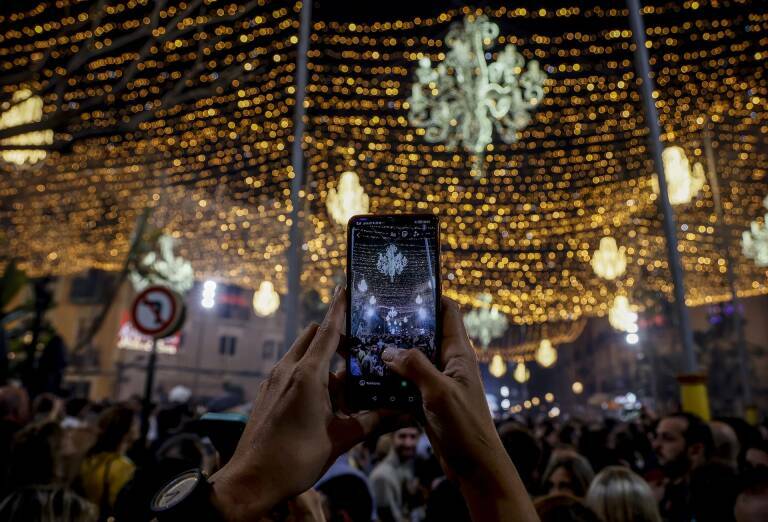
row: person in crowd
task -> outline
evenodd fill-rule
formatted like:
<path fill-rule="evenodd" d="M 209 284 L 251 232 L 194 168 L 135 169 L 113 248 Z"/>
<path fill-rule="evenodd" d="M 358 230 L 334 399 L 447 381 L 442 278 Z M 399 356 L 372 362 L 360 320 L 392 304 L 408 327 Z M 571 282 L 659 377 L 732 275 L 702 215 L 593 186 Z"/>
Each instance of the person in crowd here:
<path fill-rule="evenodd" d="M 744 453 L 745 468 L 753 468 L 761 466 L 764 467 L 768 467 L 768 441 L 762 440 L 749 445 Z"/>
<path fill-rule="evenodd" d="M 327 521 L 332 522 L 363 521 L 368 522 L 375 519 L 376 514 L 373 495 L 368 477 L 350 464 L 350 456 L 346 454 L 341 456 L 321 478 L 315 485 L 314 489 L 321 493 L 325 499 L 324 508 L 324 514 Z"/>
<path fill-rule="evenodd" d="M 543 474 L 542 491 L 548 494 L 568 494 L 580 498 L 584 497 L 594 476 L 592 467 L 587 459 L 572 450 L 561 450 L 554 453 Z"/>
<path fill-rule="evenodd" d="M 79 481 L 86 498 L 98 506 L 101 519 L 112 512 L 119 492 L 133 476 L 135 468 L 134 464 L 125 454 L 126 450 L 136 438 L 137 431 L 134 410 L 118 405 L 109 408 L 102 413 L 98 421 L 98 435 L 95 443 L 80 467 Z"/>
<path fill-rule="evenodd" d="M 16 433 L 23 428 L 28 421 L 30 416 L 29 399 L 27 392 L 22 388 L 15 386 L 7 385 L 0 388 L 0 497 L 8 491 L 8 482 L 7 478 L 11 447 Z"/>
<path fill-rule="evenodd" d="M 378 516 L 380 522 L 400 522 L 408 519 L 411 506 L 410 498 L 416 494 L 415 487 L 414 462 L 416 454 L 416 448 L 420 434 L 419 428 L 415 426 L 402 427 L 392 434 L 392 445 L 388 455 L 371 471 L 370 480 L 374 494 Z"/>
<path fill-rule="evenodd" d="M 741 478 L 739 486 L 739 490 L 733 510 L 734 518 L 736 522 L 765 522 L 768 511 L 768 468 L 764 467 L 750 469 L 746 471 Z"/>
<path fill-rule="evenodd" d="M 733 520 L 733 509 L 738 492 L 738 477 L 736 468 L 729 464 L 722 462 L 713 459 L 697 467 L 691 471 L 689 482 L 689 500 L 691 517 L 697 522 L 728 522 Z"/>
<path fill-rule="evenodd" d="M 509 421 L 500 425 L 498 431 L 504 447 L 515 466 L 529 494 L 534 496 L 537 482 L 537 473 L 542 452 L 541 446 L 525 426 L 513 421 Z"/>
<path fill-rule="evenodd" d="M 738 460 L 740 452 L 740 444 L 735 430 L 728 424 L 722 421 L 715 420 L 708 423 L 712 433 L 713 445 L 712 461 L 720 462 L 733 468 L 734 470 L 738 468 Z"/>
<path fill-rule="evenodd" d="M 663 518 L 671 520 L 691 520 L 692 516 L 690 501 L 690 477 L 693 470 L 707 462 L 711 456 L 713 447 L 712 435 L 709 426 L 697 416 L 689 413 L 677 413 L 661 419 L 656 428 L 653 447 L 660 465 L 664 473 L 664 480 L 661 485 L 662 489 L 660 508 Z"/>
<path fill-rule="evenodd" d="M 561 494 L 555 494 L 547 495 L 536 500 L 535 504 L 535 508 L 541 522 L 601 522 L 600 518 L 581 500 L 571 495 L 559 493 Z"/>
<path fill-rule="evenodd" d="M 651 488 L 642 478 L 624 466 L 608 466 L 597 474 L 589 487 L 586 498 L 586 503 L 598 516 L 602 522 L 661 522 L 661 517 Z"/>
<path fill-rule="evenodd" d="M 60 479 L 58 456 L 60 455 L 61 429 L 56 422 L 32 423 L 18 432 L 14 438 L 9 466 L 9 482 L 14 488 L 0 503 L 0 520 L 7 522 L 95 522 L 97 518 L 96 507 L 65 486 Z"/>
<path fill-rule="evenodd" d="M 227 521 L 257 520 L 278 504 L 308 490 L 339 456 L 377 430 L 383 430 L 396 419 L 382 410 L 349 414 L 334 410 L 330 382 L 341 378 L 329 372 L 330 362 L 338 346 L 344 323 L 346 298 L 343 290 L 337 290 L 322 326 L 312 325 L 303 332 L 264 382 L 254 403 L 253 412 L 233 458 L 209 479 L 211 491 L 207 498 L 214 510 Z M 386 348 L 381 355 L 384 363 L 395 373 L 414 382 L 420 391 L 425 429 L 447 476 L 457 482 L 474 521 L 535 521 L 537 515 L 522 483 L 499 438 L 489 412 L 475 355 L 464 329 L 458 305 L 445 298 L 442 304 L 442 347 L 438 369 L 421 351 Z M 178 500 L 175 489 L 160 490 L 156 497 L 161 504 L 167 490 L 177 502 L 174 507 L 183 508 L 184 500 Z M 286 441 L 291 441 L 291 451 L 286 451 Z"/>
<path fill-rule="evenodd" d="M 60 422 L 64 415 L 64 410 L 62 400 L 52 393 L 43 393 L 35 397 L 32 405 L 33 417 L 33 422 L 43 423 L 46 422 Z"/>

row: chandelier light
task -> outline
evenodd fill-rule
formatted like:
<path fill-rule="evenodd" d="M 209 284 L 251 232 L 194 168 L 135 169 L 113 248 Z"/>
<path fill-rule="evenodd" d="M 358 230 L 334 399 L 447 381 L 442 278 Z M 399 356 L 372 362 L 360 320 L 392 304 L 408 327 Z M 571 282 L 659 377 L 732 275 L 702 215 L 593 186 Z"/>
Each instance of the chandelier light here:
<path fill-rule="evenodd" d="M 354 172 L 350 171 L 345 171 L 340 177 L 337 187 L 329 190 L 326 202 L 327 208 L 330 215 L 335 222 L 340 225 L 346 225 L 350 218 L 359 214 L 366 214 L 369 210 L 369 198 L 360 183 L 358 175 Z"/>
<path fill-rule="evenodd" d="M 500 378 L 507 373 L 507 365 L 501 355 L 495 354 L 492 358 L 489 367 L 489 371 L 493 377 Z"/>
<path fill-rule="evenodd" d="M 543 98 L 546 77 L 536 60 L 532 60 L 524 71 L 525 60 L 513 44 L 508 44 L 497 56 L 496 60 L 490 60 L 490 49 L 499 35 L 499 26 L 483 15 L 473 19 L 468 17 L 461 23 L 453 24 L 445 39 L 445 45 L 449 49 L 444 60 L 433 69 L 429 58 L 420 58 L 411 97 L 407 100 L 410 107 L 408 118 L 411 125 L 425 129 L 425 141 L 432 143 L 445 143 L 447 150 L 455 150 L 460 142 L 468 152 L 476 155 L 476 166 L 482 166 L 481 156 L 492 142 L 494 128 L 503 142 L 512 143 L 517 140 L 517 132 L 529 124 L 531 118 L 529 111 L 535 108 Z"/>
<path fill-rule="evenodd" d="M 616 240 L 611 236 L 601 238 L 599 248 L 593 253 L 591 265 L 596 275 L 607 280 L 612 280 L 622 275 L 626 271 L 627 263 L 625 252 L 625 247 L 618 247 Z"/>
<path fill-rule="evenodd" d="M 583 384 L 579 381 L 574 381 L 572 384 L 572 390 L 574 394 L 578 395 L 582 393 L 584 389 Z"/>
<path fill-rule="evenodd" d="M 554 347 L 549 339 L 542 339 L 534 355 L 536 361 L 541 367 L 548 368 L 556 363 L 558 356 L 557 351 Z"/>
<path fill-rule="evenodd" d="M 631 333 L 636 333 L 638 330 L 637 319 L 638 321 L 638 314 L 632 310 L 628 298 L 622 295 L 617 295 L 608 313 L 609 322 L 615 330 Z"/>
<path fill-rule="evenodd" d="M 159 253 L 155 252 L 150 252 L 143 258 L 135 269 L 128 275 L 134 289 L 138 292 L 150 285 L 155 284 L 165 285 L 182 295 L 194 286 L 194 274 L 191 264 L 182 257 L 174 255 L 174 238 L 162 234 L 157 241 Z"/>
<path fill-rule="evenodd" d="M 43 100 L 38 96 L 33 95 L 31 91 L 23 88 L 15 92 L 12 97 L 12 106 L 4 112 L 0 113 L 0 129 L 10 128 L 24 124 L 41 122 L 43 111 Z M 30 132 L 0 140 L 0 144 L 6 146 L 21 145 L 19 146 L 49 145 L 53 143 L 53 130 L 48 130 Z M 30 150 L 8 150 L 0 151 L 0 156 L 4 161 L 19 165 L 32 164 L 44 159 L 48 153 L 44 150 Z"/>
<path fill-rule="evenodd" d="M 528 369 L 523 361 L 517 362 L 517 364 L 513 373 L 513 378 L 519 383 L 524 383 L 528 381 L 530 377 L 530 370 Z"/>
<path fill-rule="evenodd" d="M 768 212 L 764 216 L 763 224 L 757 221 L 751 221 L 750 228 L 742 233 L 742 249 L 745 256 L 753 260 L 757 266 L 762 267 L 768 266 Z M 768 195 L 763 201 L 764 207 L 768 210 Z"/>
<path fill-rule="evenodd" d="M 263 281 L 260 285 L 258 291 L 255 292 L 253 298 L 253 308 L 256 315 L 262 317 L 267 317 L 271 315 L 279 308 L 280 300 L 279 294 L 275 291 L 273 283 L 269 281 Z"/>
<path fill-rule="evenodd" d="M 705 176 L 703 166 L 698 162 L 694 164 L 692 169 L 684 150 L 678 146 L 669 146 L 664 149 L 662 157 L 669 200 L 672 205 L 688 204 L 696 195 L 705 183 Z M 658 176 L 654 175 L 651 180 L 654 193 L 659 194 Z"/>
<path fill-rule="evenodd" d="M 506 316 L 500 312 L 496 306 L 492 304 L 492 297 L 488 294 L 482 294 L 478 299 L 485 305 L 481 308 L 475 309 L 464 315 L 463 321 L 469 337 L 479 342 L 483 348 L 487 348 L 491 341 L 503 335 L 507 328 L 508 324 Z"/>

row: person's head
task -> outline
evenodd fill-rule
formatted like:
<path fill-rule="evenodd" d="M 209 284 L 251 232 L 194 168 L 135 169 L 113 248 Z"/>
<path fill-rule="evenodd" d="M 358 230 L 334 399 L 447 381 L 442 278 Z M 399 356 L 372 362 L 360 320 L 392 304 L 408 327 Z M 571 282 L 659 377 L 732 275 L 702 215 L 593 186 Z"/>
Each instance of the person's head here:
<path fill-rule="evenodd" d="M 60 451 L 62 431 L 56 422 L 33 423 L 19 431 L 14 438 L 10 457 L 8 483 L 15 488 L 37 485 L 45 485 L 53 483 L 58 479 L 60 474 L 58 458 Z"/>
<path fill-rule="evenodd" d="M 657 427 L 653 443 L 653 447 L 659 462 L 669 478 L 678 478 L 686 475 L 694 468 L 706 462 L 711 455 L 713 444 L 711 431 L 705 422 L 695 415 L 688 413 L 678 413 L 662 418 Z"/>
<path fill-rule="evenodd" d="M 502 442 L 510 458 L 514 464 L 521 478 L 529 493 L 533 492 L 535 479 L 534 474 L 538 467 L 542 451 L 538 443 L 528 429 L 516 422 L 508 422 L 501 425 L 498 430 Z"/>
<path fill-rule="evenodd" d="M 534 505 L 541 522 L 601 522 L 596 514 L 580 500 L 570 495 L 564 494 L 555 494 L 542 497 L 535 501 Z"/>
<path fill-rule="evenodd" d="M 711 421 L 709 425 L 712 435 L 714 445 L 713 450 L 712 459 L 736 468 L 738 464 L 738 458 L 740 450 L 739 440 L 735 431 L 729 424 L 721 421 Z"/>
<path fill-rule="evenodd" d="M 688 502 L 692 516 L 697 522 L 720 522 L 732 519 L 733 508 L 738 493 L 737 488 L 738 479 L 735 466 L 713 460 L 694 469 L 690 474 Z"/>
<path fill-rule="evenodd" d="M 323 494 L 326 500 L 326 519 L 330 522 L 343 522 L 351 520 L 370 520 L 373 510 L 373 499 L 369 488 L 363 477 L 350 473 L 333 477 L 316 486 L 316 490 Z"/>
<path fill-rule="evenodd" d="M 419 428 L 415 427 L 405 427 L 394 431 L 392 438 L 392 450 L 402 462 L 414 458 L 416 454 L 416 450 L 420 434 Z"/>
<path fill-rule="evenodd" d="M 619 466 L 610 466 L 605 468 L 596 475 L 587 493 L 586 503 L 600 518 L 604 522 L 660 522 L 661 518 L 650 486 L 639 476 L 627 468 Z"/>
<path fill-rule="evenodd" d="M 594 472 L 588 461 L 582 456 L 574 452 L 560 452 L 551 458 L 544 473 L 542 484 L 544 491 L 549 494 L 568 494 L 580 498 L 584 497 L 591 482 L 594 477 Z"/>
<path fill-rule="evenodd" d="M 25 424 L 29 419 L 30 412 L 29 397 L 25 390 L 16 386 L 7 385 L 0 387 L 0 419 L 9 421 L 21 424 Z"/>
<path fill-rule="evenodd" d="M 745 451 L 744 458 L 746 466 L 750 468 L 759 467 L 764 467 L 768 468 L 768 443 L 761 441 L 750 445 Z"/>
<path fill-rule="evenodd" d="M 98 436 L 95 444 L 88 453 L 93 454 L 105 452 L 123 452 L 132 441 L 135 436 L 134 419 L 135 415 L 132 409 L 122 406 L 112 406 L 100 414 L 98 422 Z"/>
<path fill-rule="evenodd" d="M 760 468 L 748 470 L 742 477 L 740 486 L 740 490 L 735 503 L 733 514 L 736 522 L 761 522 L 765 520 L 765 516 L 768 511 L 768 468 Z"/>
<path fill-rule="evenodd" d="M 67 400 L 64 407 L 65 415 L 70 417 L 81 418 L 85 415 L 88 407 L 89 403 L 87 399 L 76 397 L 74 397 Z"/>

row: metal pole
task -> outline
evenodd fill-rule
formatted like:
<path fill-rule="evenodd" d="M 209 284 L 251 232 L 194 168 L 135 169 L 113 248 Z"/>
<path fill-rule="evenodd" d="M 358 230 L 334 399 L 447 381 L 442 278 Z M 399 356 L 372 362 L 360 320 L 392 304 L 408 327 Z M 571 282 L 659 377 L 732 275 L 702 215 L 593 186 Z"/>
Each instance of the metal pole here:
<path fill-rule="evenodd" d="M 157 339 L 153 338 L 152 345 L 146 372 L 144 395 L 142 403 L 141 420 L 141 440 L 145 445 L 149 428 L 149 421 L 151 410 L 151 401 L 154 382 L 157 352 Z"/>
<path fill-rule="evenodd" d="M 718 227 L 718 235 L 726 264 L 726 273 L 731 295 L 731 302 L 734 309 L 734 326 L 737 336 L 737 352 L 740 378 L 742 383 L 744 410 L 752 404 L 752 393 L 748 365 L 748 354 L 746 348 L 744 328 L 737 291 L 733 260 L 730 251 L 730 228 L 725 220 L 716 168 L 715 158 L 711 140 L 711 120 L 707 114 L 705 125 L 703 142 L 707 164 L 707 172 L 712 191 Z"/>
<path fill-rule="evenodd" d="M 685 300 L 685 291 L 682 267 L 677 245 L 675 217 L 669 200 L 662 158 L 661 132 L 656 108 L 653 96 L 654 86 L 651 76 L 647 50 L 644 25 L 641 14 L 639 0 L 627 0 L 631 27 L 635 44 L 635 56 L 636 68 L 641 85 L 641 91 L 649 133 L 649 144 L 658 178 L 659 190 L 659 199 L 663 216 L 663 227 L 666 240 L 668 262 L 674 286 L 675 307 L 677 312 L 680 334 L 683 350 L 684 372 L 690 374 L 696 373 L 698 368 L 694 348 L 694 342 Z"/>
<path fill-rule="evenodd" d="M 304 155 L 302 147 L 304 134 L 305 101 L 307 78 L 307 59 L 310 35 L 312 0 L 303 0 L 300 17 L 300 32 L 297 53 L 296 76 L 296 89 L 293 124 L 294 128 L 291 159 L 293 171 L 291 187 L 291 207 L 288 251 L 287 256 L 287 294 L 285 298 L 285 338 L 283 344 L 284 352 L 290 346 L 298 333 L 299 323 L 299 309 L 301 288 L 302 232 L 300 224 L 301 214 L 301 192 L 303 188 L 304 168 Z"/>

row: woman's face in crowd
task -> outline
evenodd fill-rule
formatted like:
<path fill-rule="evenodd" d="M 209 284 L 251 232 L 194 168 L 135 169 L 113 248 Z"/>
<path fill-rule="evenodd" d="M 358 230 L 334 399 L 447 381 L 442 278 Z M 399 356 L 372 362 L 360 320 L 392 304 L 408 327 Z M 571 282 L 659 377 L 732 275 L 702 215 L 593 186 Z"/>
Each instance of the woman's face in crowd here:
<path fill-rule="evenodd" d="M 548 482 L 548 493 L 553 494 L 568 494 L 576 496 L 572 483 L 572 478 L 570 473 L 563 467 L 558 467 L 551 475 Z"/>

